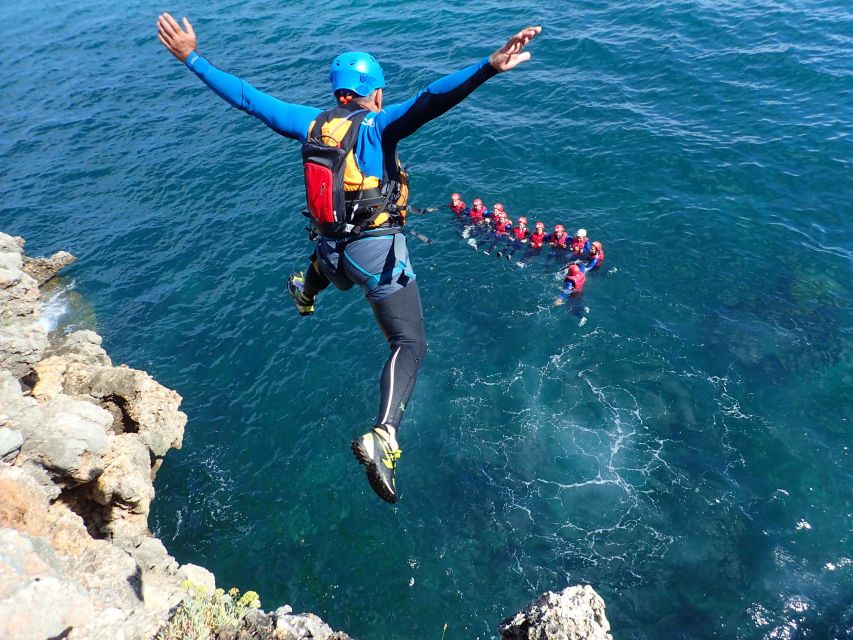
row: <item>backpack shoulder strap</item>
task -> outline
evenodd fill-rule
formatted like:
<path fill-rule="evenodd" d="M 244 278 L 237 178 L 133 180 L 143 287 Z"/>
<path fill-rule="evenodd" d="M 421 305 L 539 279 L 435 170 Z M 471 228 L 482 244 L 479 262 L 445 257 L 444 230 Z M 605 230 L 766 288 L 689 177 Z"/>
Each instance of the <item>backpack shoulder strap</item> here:
<path fill-rule="evenodd" d="M 345 121 L 351 121 L 351 125 L 341 141 L 339 145 L 327 145 L 330 146 L 337 146 L 348 151 L 354 147 L 360 125 L 364 118 L 368 112 L 366 109 L 348 112 L 344 116 L 341 109 L 336 107 L 319 115 L 316 119 L 308 137 L 324 144 L 323 138 L 329 138 L 323 135 L 322 130 L 323 125 L 335 118 L 341 118 Z"/>
<path fill-rule="evenodd" d="M 354 148 L 360 129 L 361 124 L 368 112 L 366 109 L 355 112 L 347 117 L 346 119 L 351 121 L 351 125 L 344 136 L 339 145 L 339 147 L 347 153 Z"/>

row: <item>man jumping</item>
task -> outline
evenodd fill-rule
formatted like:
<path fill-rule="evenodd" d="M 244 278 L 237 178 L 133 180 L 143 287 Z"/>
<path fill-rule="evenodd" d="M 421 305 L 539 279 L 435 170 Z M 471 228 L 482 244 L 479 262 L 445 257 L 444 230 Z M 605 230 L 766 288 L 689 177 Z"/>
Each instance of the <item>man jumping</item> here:
<path fill-rule="evenodd" d="M 182 26 L 167 12 L 158 17 L 158 37 L 166 48 L 227 103 L 254 116 L 281 135 L 303 142 L 303 159 L 309 210 L 318 232 L 317 244 L 305 273 L 292 274 L 287 286 L 301 316 L 312 315 L 317 294 L 331 284 L 342 291 L 360 285 L 392 350 L 380 378 L 380 409 L 373 428 L 352 442 L 353 454 L 367 469 L 369 484 L 382 499 L 393 504 L 398 498 L 394 475 L 401 452 L 396 436 L 404 409 L 411 395 L 426 348 L 423 314 L 415 277 L 402 231 L 408 194 L 407 177 L 397 158 L 397 144 L 429 121 L 445 113 L 495 74 L 508 71 L 531 57 L 523 48 L 541 31 L 541 27 L 527 27 L 511 37 L 503 47 L 474 64 L 434 82 L 403 103 L 383 107 L 384 71 L 369 53 L 347 52 L 334 59 L 329 75 L 336 106 L 327 110 L 284 102 L 258 90 L 241 79 L 217 69 L 197 52 L 195 31 L 185 17 Z"/>

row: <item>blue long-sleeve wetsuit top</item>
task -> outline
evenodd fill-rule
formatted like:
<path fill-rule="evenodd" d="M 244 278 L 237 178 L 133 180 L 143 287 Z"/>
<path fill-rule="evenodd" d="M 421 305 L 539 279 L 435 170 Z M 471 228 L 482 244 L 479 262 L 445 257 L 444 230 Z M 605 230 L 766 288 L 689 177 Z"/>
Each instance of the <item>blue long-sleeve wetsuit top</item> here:
<path fill-rule="evenodd" d="M 565 280 L 563 286 L 561 293 L 557 296 L 564 301 L 568 300 L 575 288 L 573 282 L 569 280 Z"/>
<path fill-rule="evenodd" d="M 383 177 L 383 163 L 388 162 L 388 174 L 393 175 L 397 143 L 417 130 L 424 124 L 441 115 L 460 102 L 478 87 L 497 73 L 485 57 L 477 63 L 431 83 L 407 101 L 385 107 L 378 113 L 368 113 L 362 121 L 354 151 L 355 158 L 361 172 L 366 176 Z M 235 76 L 220 70 L 194 51 L 186 58 L 186 64 L 207 86 L 231 105 L 257 118 L 281 135 L 303 142 L 308 138 L 310 124 L 324 111 L 317 108 L 285 102 L 258 90 L 248 83 Z M 354 109 L 362 109 L 353 103 L 349 104 Z"/>

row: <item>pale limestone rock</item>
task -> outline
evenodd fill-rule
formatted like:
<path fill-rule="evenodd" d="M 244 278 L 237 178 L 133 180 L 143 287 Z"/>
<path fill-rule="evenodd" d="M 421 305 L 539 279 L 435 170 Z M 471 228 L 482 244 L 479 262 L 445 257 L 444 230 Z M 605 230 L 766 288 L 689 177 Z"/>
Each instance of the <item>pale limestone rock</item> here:
<path fill-rule="evenodd" d="M 46 355 L 62 357 L 65 361 L 91 365 L 112 366 L 112 362 L 102 346 L 102 338 L 97 333 L 87 330 L 80 330 L 67 335 L 60 345 L 48 351 Z"/>
<path fill-rule="evenodd" d="M 149 473 L 150 457 L 147 447 L 140 441 L 137 434 L 124 434 L 117 436 L 110 436 L 104 462 L 104 470 L 93 484 L 91 496 L 97 503 L 106 506 L 114 506 L 121 510 L 136 514 L 148 515 L 150 503 L 154 496 L 154 490 Z"/>
<path fill-rule="evenodd" d="M 178 572 L 178 564 L 173 557 L 169 555 L 164 545 L 157 537 L 147 536 L 134 548 L 129 550 L 140 568 L 144 572 L 154 571 L 172 576 Z"/>
<path fill-rule="evenodd" d="M 524 610 L 505 620 L 499 625 L 502 640 L 612 640 L 609 623 L 606 618 L 604 602 L 590 585 L 568 587 L 559 593 L 546 592 Z"/>
<path fill-rule="evenodd" d="M 275 622 L 275 631 L 276 637 L 286 640 L 329 640 L 334 637 L 341 638 L 341 634 L 336 634 L 329 625 L 313 613 L 304 613 L 296 615 L 289 613 L 283 613 L 279 615 L 276 611 Z"/>
<path fill-rule="evenodd" d="M 216 587 L 215 575 L 203 567 L 188 563 L 179 567 L 178 575 L 182 580 L 187 580 L 211 593 L 215 591 Z"/>
<path fill-rule="evenodd" d="M 41 308 L 37 281 L 22 271 L 23 257 L 22 242 L 5 234 L 0 233 L 0 370 L 6 370 L 17 379 L 25 378 L 40 359 L 47 345 L 47 332 L 39 321 Z"/>
<path fill-rule="evenodd" d="M 92 540 L 79 555 L 59 555 L 58 559 L 68 575 L 72 575 L 97 603 L 97 608 L 114 607 L 129 611 L 139 605 L 140 572 L 133 558 L 127 553 L 106 540 Z"/>
<path fill-rule="evenodd" d="M 161 612 L 168 611 L 179 604 L 186 594 L 176 582 L 174 577 L 153 571 L 147 573 L 143 573 L 141 577 L 141 589 L 140 593 L 145 610 L 152 612 Z"/>
<path fill-rule="evenodd" d="M 61 395 L 39 407 L 41 420 L 33 424 L 32 411 L 29 421 L 22 421 L 22 428 L 28 436 L 21 450 L 29 459 L 40 464 L 72 485 L 91 481 L 103 471 L 103 459 L 107 445 L 106 428 L 112 422 L 109 413 L 90 403 Z"/>
<path fill-rule="evenodd" d="M 47 401 L 62 393 L 62 382 L 64 374 L 67 368 L 67 363 L 63 358 L 56 356 L 51 356 L 42 360 L 34 366 L 34 372 L 36 376 L 36 381 L 32 390 L 32 396 L 41 401 Z"/>
<path fill-rule="evenodd" d="M 20 429 L 24 411 L 37 406 L 37 402 L 33 399 L 24 396 L 19 382 L 10 372 L 0 369 L 0 427 L 6 427 L 12 429 Z"/>
<path fill-rule="evenodd" d="M 0 427 L 0 461 L 11 461 L 17 454 L 20 449 L 24 439 L 21 431 L 15 429 L 11 429 L 7 427 Z"/>
<path fill-rule="evenodd" d="M 156 457 L 163 457 L 170 448 L 180 448 L 187 417 L 178 409 L 182 399 L 175 391 L 165 388 L 144 372 L 124 367 L 92 366 L 77 362 L 69 362 L 63 380 L 64 393 L 91 399 L 97 403 L 112 403 L 120 409 L 122 420 L 120 425 L 113 420 L 113 431 L 119 433 L 129 432 L 136 433 Z"/>

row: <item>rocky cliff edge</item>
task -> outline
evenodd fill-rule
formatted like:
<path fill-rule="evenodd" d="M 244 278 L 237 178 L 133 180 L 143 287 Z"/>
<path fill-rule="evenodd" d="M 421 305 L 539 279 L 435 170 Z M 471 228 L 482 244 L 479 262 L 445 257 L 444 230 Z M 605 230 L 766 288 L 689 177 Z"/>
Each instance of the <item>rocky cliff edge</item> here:
<path fill-rule="evenodd" d="M 154 494 L 153 479 L 168 449 L 181 447 L 187 416 L 179 410 L 181 397 L 143 372 L 112 363 L 96 333 L 87 330 L 50 338 L 40 319 L 39 287 L 75 258 L 62 251 L 49 258 L 27 258 L 23 239 L 0 233 L 0 639 L 147 640 L 155 637 L 193 593 L 221 594 L 210 571 L 191 564 L 180 565 L 148 530 L 147 519 Z M 550 592 L 501 625 L 502 639 L 611 639 L 602 601 L 591 587 L 571 587 L 558 594 Z M 249 608 L 238 621 L 219 629 L 217 639 L 347 640 L 350 636 L 333 630 L 314 614 L 294 615 L 286 605 L 269 614 Z"/>

